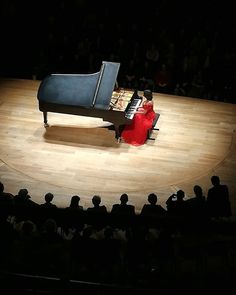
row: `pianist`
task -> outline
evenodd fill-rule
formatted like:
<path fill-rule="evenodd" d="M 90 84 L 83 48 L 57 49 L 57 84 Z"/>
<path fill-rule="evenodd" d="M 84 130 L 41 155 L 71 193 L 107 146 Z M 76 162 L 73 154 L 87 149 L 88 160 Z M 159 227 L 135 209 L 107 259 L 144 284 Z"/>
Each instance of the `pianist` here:
<path fill-rule="evenodd" d="M 121 138 L 127 143 L 135 146 L 139 146 L 144 144 L 146 142 L 148 130 L 151 128 L 156 115 L 154 111 L 153 98 L 152 91 L 150 90 L 144 90 L 144 92 L 142 98 L 142 103 L 141 105 L 136 111 L 131 124 L 130 125 L 126 125 L 124 129 L 121 134 Z"/>

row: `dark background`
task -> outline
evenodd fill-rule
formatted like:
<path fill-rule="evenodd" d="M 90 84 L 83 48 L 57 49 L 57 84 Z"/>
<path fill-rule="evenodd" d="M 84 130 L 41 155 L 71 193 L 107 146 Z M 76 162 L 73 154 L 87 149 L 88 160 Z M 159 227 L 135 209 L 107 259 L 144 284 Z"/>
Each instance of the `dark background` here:
<path fill-rule="evenodd" d="M 117 61 L 121 63 L 118 79 L 121 86 L 127 86 L 126 75 L 129 71 L 129 60 L 135 59 L 135 73 L 137 82 L 142 78 L 147 49 L 154 43 L 159 53 L 159 58 L 155 65 L 155 71 L 149 69 L 145 75 L 154 80 L 163 63 L 167 64 L 168 70 L 171 74 L 171 82 L 166 92 L 174 95 L 176 84 L 180 84 L 186 95 L 235 103 L 235 63 L 236 59 L 235 48 L 235 13 L 233 7 L 228 2 L 208 1 L 175 1 L 165 0 L 130 3 L 126 1 L 105 3 L 105 1 L 65 0 L 37 1 L 16 1 L 2 0 L 1 5 L 1 46 L 0 73 L 1 77 L 24 78 L 33 78 L 42 79 L 48 74 L 53 72 L 68 73 L 89 73 L 98 71 L 103 60 Z M 169 44 L 174 44 L 174 51 L 171 64 L 168 64 Z M 201 93 L 192 90 L 195 79 L 202 87 Z M 184 72 L 184 63 L 187 56 L 192 68 Z M 152 89 L 162 92 L 157 86 Z M 208 66 L 205 65 L 208 58 Z"/>

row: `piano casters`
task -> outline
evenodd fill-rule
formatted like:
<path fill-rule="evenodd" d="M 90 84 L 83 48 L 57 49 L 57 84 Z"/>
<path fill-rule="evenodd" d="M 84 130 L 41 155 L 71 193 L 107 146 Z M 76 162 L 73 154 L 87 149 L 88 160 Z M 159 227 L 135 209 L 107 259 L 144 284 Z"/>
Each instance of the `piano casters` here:
<path fill-rule="evenodd" d="M 120 143 L 121 139 L 120 135 L 121 133 L 120 132 L 120 128 L 114 125 L 115 129 L 115 137 L 117 141 L 117 143 Z"/>
<path fill-rule="evenodd" d="M 115 126 L 115 136 L 117 140 L 117 143 L 121 143 L 122 139 L 121 135 L 123 130 L 124 130 L 125 126 L 126 125 L 118 125 L 120 126 Z"/>
<path fill-rule="evenodd" d="M 121 139 L 122 141 L 121 137 L 118 137 L 117 139 L 117 143 L 121 143 Z"/>
<path fill-rule="evenodd" d="M 45 129 L 47 127 L 49 127 L 49 125 L 47 121 L 47 112 L 43 111 L 44 125 Z"/>

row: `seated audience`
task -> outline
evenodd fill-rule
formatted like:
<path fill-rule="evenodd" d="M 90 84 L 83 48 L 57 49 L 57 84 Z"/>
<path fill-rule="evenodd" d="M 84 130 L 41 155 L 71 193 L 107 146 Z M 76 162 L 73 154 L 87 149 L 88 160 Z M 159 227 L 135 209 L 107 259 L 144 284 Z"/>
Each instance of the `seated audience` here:
<path fill-rule="evenodd" d="M 105 225 L 107 221 L 107 209 L 105 205 L 100 205 L 101 203 L 101 197 L 97 195 L 94 195 L 92 199 L 93 207 L 91 207 L 87 208 L 86 213 L 87 211 L 86 217 L 88 218 L 87 221 L 85 219 L 85 223 L 92 225 L 97 230 L 101 230 Z"/>
<path fill-rule="evenodd" d="M 166 202 L 168 214 L 169 214 L 173 216 L 183 217 L 187 212 L 184 198 L 185 196 L 185 192 L 182 190 L 178 190 L 176 194 L 172 194 L 167 200 Z"/>
<path fill-rule="evenodd" d="M 79 211 L 83 210 L 83 205 L 82 207 L 79 203 L 80 201 L 80 197 L 77 195 L 73 195 L 71 198 L 71 199 L 69 207 L 66 207 L 69 209 L 75 211 L 79 210 Z"/>
<path fill-rule="evenodd" d="M 107 209 L 105 205 L 100 205 L 101 201 L 101 197 L 97 195 L 94 195 L 92 199 L 93 207 L 91 207 L 87 208 L 87 212 L 102 213 L 107 213 Z"/>
<path fill-rule="evenodd" d="M 129 196 L 125 193 L 120 196 L 120 204 L 115 204 L 112 206 L 111 213 L 114 214 L 123 215 L 127 215 L 134 216 L 135 214 L 135 207 L 132 205 L 131 204 L 127 204 L 129 200 L 128 197 Z"/>
<path fill-rule="evenodd" d="M 44 199 L 45 197 L 45 203 L 41 204 L 41 207 L 44 208 L 57 208 L 57 207 L 56 205 L 52 203 L 52 201 L 54 197 L 54 195 L 52 193 L 48 192 L 47 194 L 46 192 Z"/>
<path fill-rule="evenodd" d="M 157 217 L 164 216 L 166 213 L 167 212 L 161 205 L 157 204 L 157 199 L 158 201 L 157 195 L 153 193 L 152 193 L 148 195 L 148 200 L 149 204 L 144 204 L 143 208 L 142 209 L 140 214 L 143 216 Z"/>
<path fill-rule="evenodd" d="M 4 191 L 5 188 L 3 183 L 1 181 L 0 184 L 0 215 L 2 215 L 7 216 L 6 217 L 12 213 L 14 201 L 13 197 L 15 197 L 10 193 L 8 193 Z"/>
<path fill-rule="evenodd" d="M 189 217 L 200 218 L 206 217 L 206 199 L 204 195 L 203 194 L 202 189 L 199 185 L 195 185 L 193 189 L 195 195 L 194 197 L 187 200 L 186 201 L 187 208 Z"/>

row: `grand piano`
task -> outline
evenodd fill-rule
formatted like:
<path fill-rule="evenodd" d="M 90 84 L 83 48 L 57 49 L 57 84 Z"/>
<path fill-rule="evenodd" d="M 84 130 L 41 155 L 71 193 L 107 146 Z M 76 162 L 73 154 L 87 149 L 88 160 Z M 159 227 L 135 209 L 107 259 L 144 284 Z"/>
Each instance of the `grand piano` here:
<path fill-rule="evenodd" d="M 90 74 L 51 74 L 42 80 L 39 86 L 37 96 L 39 104 L 39 110 L 43 112 L 44 126 L 48 127 L 47 113 L 50 112 L 72 114 L 81 116 L 96 117 L 101 118 L 105 121 L 111 123 L 111 127 L 115 132 L 115 138 L 119 141 L 122 130 L 125 125 L 131 123 L 135 110 L 140 105 L 141 100 L 136 91 L 115 89 L 120 63 L 103 61 L 101 66 L 100 71 Z"/>

